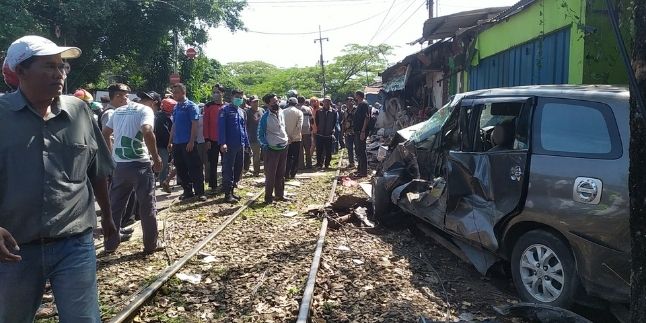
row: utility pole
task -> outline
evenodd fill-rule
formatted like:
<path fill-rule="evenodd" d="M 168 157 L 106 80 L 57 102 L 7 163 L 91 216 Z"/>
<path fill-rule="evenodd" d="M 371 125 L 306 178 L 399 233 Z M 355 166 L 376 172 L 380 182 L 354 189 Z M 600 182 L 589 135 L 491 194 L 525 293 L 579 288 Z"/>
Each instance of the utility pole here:
<path fill-rule="evenodd" d="M 433 18 L 434 12 L 434 0 L 427 0 L 427 5 L 429 13 L 429 19 Z"/>
<path fill-rule="evenodd" d="M 319 42 L 320 46 L 320 62 L 322 73 L 322 87 L 323 85 L 322 91 L 324 97 L 326 94 L 326 87 L 325 70 L 323 56 L 323 48 L 322 41 L 324 40 L 329 41 L 329 38 L 323 38 L 321 32 L 321 27 L 319 24 L 319 37 L 318 39 L 314 39 L 314 43 Z"/>
<path fill-rule="evenodd" d="M 178 46 L 179 38 L 177 29 L 173 30 L 173 71 L 174 73 L 178 73 Z"/>
<path fill-rule="evenodd" d="M 624 63 L 628 69 L 632 66 L 635 76 L 634 84 L 630 90 L 630 140 L 629 157 L 630 216 L 632 268 L 631 275 L 631 300 L 630 304 L 631 322 L 644 322 L 646 318 L 646 304 L 644 300 L 646 296 L 646 256 L 643 252 L 646 248 L 646 218 L 645 211 L 646 186 L 643 181 L 646 180 L 646 163 L 643 158 L 646 148 L 646 142 L 643 137 L 646 133 L 646 121 L 643 108 L 644 96 L 646 92 L 646 30 L 646 3 L 642 1 L 635 1 L 632 6 L 633 20 L 633 41 L 632 62 Z M 608 2 L 608 8 L 612 8 L 612 3 Z"/>

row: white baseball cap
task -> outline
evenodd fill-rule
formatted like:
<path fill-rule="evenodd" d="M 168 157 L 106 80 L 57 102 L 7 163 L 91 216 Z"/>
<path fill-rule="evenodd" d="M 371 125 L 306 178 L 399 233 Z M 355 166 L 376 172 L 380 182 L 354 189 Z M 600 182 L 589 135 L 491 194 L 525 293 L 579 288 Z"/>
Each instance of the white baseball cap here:
<path fill-rule="evenodd" d="M 48 39 L 39 36 L 29 35 L 20 38 L 13 42 L 7 51 L 6 62 L 10 70 L 15 71 L 15 67 L 22 62 L 33 56 L 46 56 L 60 54 L 62 59 L 70 59 L 79 57 L 81 54 L 81 50 L 76 47 L 60 47 Z"/>

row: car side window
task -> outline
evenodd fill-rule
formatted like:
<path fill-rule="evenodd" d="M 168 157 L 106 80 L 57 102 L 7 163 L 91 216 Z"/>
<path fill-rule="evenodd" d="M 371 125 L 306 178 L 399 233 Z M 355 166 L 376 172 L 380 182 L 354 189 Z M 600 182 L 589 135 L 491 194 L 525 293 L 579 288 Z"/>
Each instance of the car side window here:
<path fill-rule="evenodd" d="M 609 106 L 597 102 L 563 99 L 553 99 L 541 99 L 535 116 L 534 131 L 535 152 L 541 154 L 576 157 L 581 157 L 611 159 L 619 158 L 621 154 L 621 144 L 615 118 Z"/>

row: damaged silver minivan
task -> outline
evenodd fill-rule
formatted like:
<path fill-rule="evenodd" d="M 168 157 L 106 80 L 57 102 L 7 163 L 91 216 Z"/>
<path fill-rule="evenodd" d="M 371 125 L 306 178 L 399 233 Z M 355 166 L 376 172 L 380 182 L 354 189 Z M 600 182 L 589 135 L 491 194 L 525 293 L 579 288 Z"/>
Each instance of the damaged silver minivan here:
<path fill-rule="evenodd" d="M 566 307 L 585 294 L 616 303 L 628 303 L 630 290 L 629 197 L 628 193 L 629 93 L 626 88 L 602 86 L 542 85 L 476 91 L 460 94 L 426 121 L 398 132 L 390 147 L 390 153 L 380 165 L 373 180 L 373 200 L 375 216 L 385 224 L 402 221 L 402 212 L 393 212 L 398 208 L 432 225 L 444 239 L 450 240 L 483 275 L 498 261 L 508 261 L 517 292 L 524 301 Z"/>

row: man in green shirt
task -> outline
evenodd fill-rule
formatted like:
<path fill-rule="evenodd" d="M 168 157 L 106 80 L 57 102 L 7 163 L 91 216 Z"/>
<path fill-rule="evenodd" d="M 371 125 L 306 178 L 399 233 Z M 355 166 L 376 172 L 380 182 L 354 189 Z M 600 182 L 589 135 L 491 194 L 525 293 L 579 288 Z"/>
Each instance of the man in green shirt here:
<path fill-rule="evenodd" d="M 111 215 L 107 192 L 107 175 L 113 170 L 113 163 L 98 126 L 84 102 L 74 97 L 61 95 L 69 67 L 62 59 L 77 58 L 82 52 L 76 47 L 60 47 L 45 38 L 34 36 L 25 36 L 12 43 L 8 50 L 6 59 L 10 69 L 16 72 L 20 83 L 18 91 L 0 97 L 0 322 L 32 322 L 42 297 L 46 281 L 50 280 L 61 322 L 100 322 L 96 278 L 96 258 L 92 232 L 96 222 L 93 194 L 102 209 L 102 224 L 104 236 L 109 237 L 117 234 Z"/>

